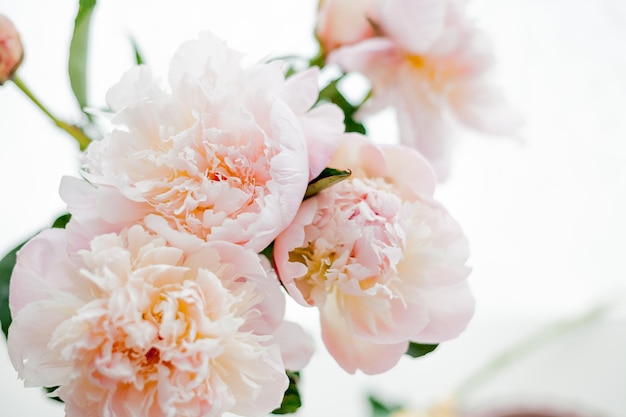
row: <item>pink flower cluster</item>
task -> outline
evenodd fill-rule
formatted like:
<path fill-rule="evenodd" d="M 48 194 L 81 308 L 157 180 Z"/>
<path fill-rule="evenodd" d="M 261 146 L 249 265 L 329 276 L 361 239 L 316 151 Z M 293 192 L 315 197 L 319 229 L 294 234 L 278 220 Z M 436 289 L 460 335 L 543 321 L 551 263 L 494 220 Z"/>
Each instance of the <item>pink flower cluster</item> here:
<path fill-rule="evenodd" d="M 402 143 L 416 148 L 431 162 L 440 180 L 446 179 L 450 172 L 451 118 L 469 127 L 493 134 L 510 135 L 516 132 L 520 124 L 520 118 L 509 106 L 488 75 L 492 65 L 491 48 L 487 38 L 470 20 L 465 10 L 466 0 L 321 0 L 316 33 L 328 62 L 338 64 L 345 72 L 360 72 L 372 82 L 372 97 L 359 114 L 364 117 L 391 105 L 396 113 Z"/>
<path fill-rule="evenodd" d="M 465 328 L 475 309 L 467 283 L 468 244 L 459 226 L 433 196 L 436 181 L 432 168 L 417 150 L 401 146 L 377 146 L 361 135 L 344 133 L 343 112 L 336 105 L 319 103 L 318 69 L 309 69 L 286 78 L 280 61 L 243 66 L 241 55 L 207 32 L 197 39 L 183 44 L 173 58 L 165 85 L 145 65 L 131 69 L 107 94 L 114 130 L 89 146 L 82 159 L 81 178 L 63 178 L 60 191 L 72 217 L 66 228 L 47 230 L 30 240 L 18 253 L 11 281 L 9 348 L 12 363 L 28 386 L 59 386 L 55 393 L 65 401 L 67 417 L 125 417 L 220 416 L 227 412 L 247 416 L 264 416 L 279 406 L 289 382 L 285 371 L 305 368 L 313 352 L 311 340 L 301 327 L 285 320 L 285 292 L 302 305 L 319 308 L 323 343 L 339 365 L 349 372 L 381 373 L 393 367 L 412 342 L 435 344 L 458 336 Z M 415 1 L 410 13 L 429 5 L 421 19 L 434 19 L 419 33 L 408 36 L 409 21 L 392 23 L 400 2 L 371 2 L 362 17 L 371 19 L 357 30 L 365 39 L 341 34 L 323 41 L 327 50 L 340 46 L 333 60 L 372 72 L 376 101 L 401 97 L 400 83 L 413 79 L 420 106 L 433 97 L 421 89 L 423 76 L 438 78 L 439 70 L 458 82 L 455 92 L 440 84 L 449 99 L 477 80 L 473 66 L 452 58 L 468 39 L 465 25 L 445 37 L 442 27 L 458 23 L 459 16 L 448 2 Z M 350 177 L 305 199 L 306 188 L 327 167 L 351 172 Z M 437 124 L 437 115 L 406 104 L 406 112 Z M 271 260 L 258 254 L 272 246 Z M 380 93 L 377 86 L 384 85 L 394 92 Z"/>

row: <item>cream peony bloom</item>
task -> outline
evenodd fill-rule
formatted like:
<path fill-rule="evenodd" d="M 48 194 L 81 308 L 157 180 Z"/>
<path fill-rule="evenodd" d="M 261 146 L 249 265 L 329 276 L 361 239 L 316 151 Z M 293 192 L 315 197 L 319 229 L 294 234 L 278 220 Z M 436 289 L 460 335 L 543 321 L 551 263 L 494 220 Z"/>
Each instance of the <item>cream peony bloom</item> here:
<path fill-rule="evenodd" d="M 510 135 L 516 132 L 520 124 L 519 116 L 514 112 L 490 79 L 489 72 L 493 65 L 490 44 L 484 33 L 477 29 L 466 14 L 464 1 L 452 0 L 378 0 L 370 19 L 377 29 L 376 35 L 336 50 L 328 56 L 328 62 L 339 64 L 345 71 L 362 73 L 372 81 L 372 98 L 360 113 L 361 118 L 390 105 L 395 109 L 400 129 L 400 139 L 403 144 L 417 148 L 434 166 L 438 179 L 443 180 L 448 176 L 450 169 L 451 121 L 456 120 L 469 127 L 492 134 Z"/>
<path fill-rule="evenodd" d="M 122 417 L 221 416 L 225 411 L 247 416 L 262 416 L 279 406 L 288 383 L 279 345 L 272 334 L 283 332 L 284 297 L 277 281 L 269 279 L 257 255 L 237 245 L 223 242 L 209 242 L 196 252 L 188 253 L 167 245 L 163 239 L 145 231 L 140 225 L 118 233 L 99 236 L 93 239 L 88 250 L 81 251 L 76 259 L 67 256 L 66 231 L 58 229 L 44 231 L 27 243 L 19 253 L 11 281 L 10 306 L 14 320 L 9 332 L 8 346 L 12 362 L 27 386 L 61 386 L 56 393 L 65 401 L 67 417 Z M 306 363 L 300 358 L 291 358 L 292 362 Z"/>
<path fill-rule="evenodd" d="M 205 241 L 229 241 L 258 252 L 265 248 L 290 222 L 298 209 L 309 179 L 317 175 L 325 166 L 343 129 L 343 114 L 335 105 L 325 105 L 311 109 L 318 97 L 317 70 L 309 70 L 286 81 L 279 62 L 242 67 L 241 56 L 212 35 L 204 32 L 199 39 L 182 44 L 172 61 L 169 74 L 169 90 L 162 88 L 146 66 L 137 67 L 125 74 L 120 82 L 109 91 L 107 99 L 112 109 L 118 112 L 112 122 L 119 127 L 101 141 L 92 143 L 87 150 L 83 170 L 87 183 L 65 178 L 61 188 L 62 196 L 70 207 L 76 227 L 88 240 L 91 236 L 112 231 L 140 222 L 179 247 L 191 250 Z"/>
<path fill-rule="evenodd" d="M 277 272 L 288 292 L 302 305 L 319 307 L 323 340 L 330 353 L 345 370 L 353 374 L 357 368 L 368 374 L 384 372 L 394 366 L 407 349 L 409 341 L 425 343 L 438 343 L 457 336 L 466 326 L 473 313 L 474 303 L 466 281 L 470 269 L 464 265 L 469 254 L 467 242 L 458 225 L 441 205 L 432 199 L 435 182 L 431 169 L 424 159 L 413 149 L 398 147 L 376 147 L 357 135 L 346 135 L 331 162 L 331 166 L 352 171 L 351 177 L 304 201 L 294 221 L 275 241 L 274 254 Z"/>

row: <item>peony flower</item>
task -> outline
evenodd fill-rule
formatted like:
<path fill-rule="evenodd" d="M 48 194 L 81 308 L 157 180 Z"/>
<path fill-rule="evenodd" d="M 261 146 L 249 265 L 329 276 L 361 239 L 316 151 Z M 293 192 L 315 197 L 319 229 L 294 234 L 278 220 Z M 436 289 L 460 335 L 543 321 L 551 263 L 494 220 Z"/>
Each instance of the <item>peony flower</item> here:
<path fill-rule="evenodd" d="M 21 63 L 23 58 L 24 53 L 23 48 L 19 34 L 10 19 L 0 13 L 0 86 L 10 79 Z"/>
<path fill-rule="evenodd" d="M 258 252 L 265 248 L 291 221 L 298 208 L 309 180 L 324 168 L 334 148 L 334 142 L 343 132 L 343 115 L 336 106 L 326 105 L 310 110 L 318 97 L 317 70 L 311 70 L 286 81 L 279 62 L 242 67 L 241 56 L 212 35 L 204 32 L 199 39 L 182 44 L 171 63 L 169 74 L 169 90 L 162 88 L 146 66 L 137 67 L 125 74 L 120 82 L 108 92 L 107 101 L 117 113 L 112 122 L 119 127 L 101 141 L 92 143 L 86 153 L 83 173 L 89 184 L 65 179 L 61 191 L 80 230 L 89 236 L 112 231 L 140 222 L 179 247 L 194 248 L 206 241 L 229 241 Z M 325 147 L 324 152 L 308 153 L 307 148 L 314 150 Z"/>
<path fill-rule="evenodd" d="M 375 36 L 374 28 L 369 20 L 375 13 L 376 0 L 319 0 L 317 19 L 315 33 L 320 43 L 323 53 L 327 54 L 342 46 L 352 44 Z"/>
<path fill-rule="evenodd" d="M 353 373 L 358 369 L 369 374 L 380 373 L 392 368 L 407 350 L 409 342 L 437 343 L 456 337 L 466 326 L 473 313 L 474 302 L 466 281 L 470 269 L 465 264 L 468 254 L 467 241 L 458 225 L 444 208 L 432 198 L 435 182 L 430 166 L 415 150 L 397 146 L 377 147 L 358 135 L 347 135 L 338 148 L 330 166 L 352 170 L 352 176 L 304 201 L 294 221 L 275 241 L 274 256 L 278 275 L 290 295 L 303 306 L 317 306 L 320 312 L 322 338 L 329 352 L 346 371 Z"/>
<path fill-rule="evenodd" d="M 488 73 L 492 66 L 491 48 L 486 36 L 473 25 L 464 9 L 464 2 L 449 0 L 378 0 L 371 19 L 377 30 L 377 35 L 337 50 L 330 54 L 328 61 L 339 65 L 346 71 L 360 72 L 370 79 L 372 84 L 372 97 L 359 116 L 364 117 L 389 105 L 395 109 L 400 130 L 400 139 L 403 144 L 417 148 L 433 165 L 440 180 L 446 179 L 450 170 L 450 120 L 456 120 L 469 127 L 489 133 L 506 135 L 513 134 L 519 126 L 519 119 L 489 78 Z"/>
<path fill-rule="evenodd" d="M 262 416 L 279 406 L 288 383 L 279 345 L 272 334 L 285 331 L 282 319 L 284 300 L 278 281 L 269 279 L 257 255 L 237 245 L 224 242 L 209 242 L 193 253 L 186 253 L 136 225 L 121 232 L 98 236 L 91 241 L 89 249 L 80 251 L 77 257 L 68 257 L 65 230 L 55 229 L 44 231 L 25 245 L 18 254 L 10 289 L 10 307 L 14 320 L 9 331 L 8 347 L 12 363 L 28 386 L 60 386 L 56 393 L 65 401 L 67 417 L 196 416 L 221 416 L 225 411 L 247 416 Z M 292 357 L 294 363 L 304 359 Z"/>

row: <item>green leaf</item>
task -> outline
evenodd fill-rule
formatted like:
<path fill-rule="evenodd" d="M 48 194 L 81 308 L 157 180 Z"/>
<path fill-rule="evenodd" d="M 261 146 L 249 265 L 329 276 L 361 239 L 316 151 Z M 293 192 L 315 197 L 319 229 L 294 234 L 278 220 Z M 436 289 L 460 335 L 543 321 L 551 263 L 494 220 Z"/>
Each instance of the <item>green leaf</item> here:
<path fill-rule="evenodd" d="M 274 254 L 274 242 L 271 242 L 268 246 L 261 251 L 260 254 L 264 256 L 268 259 L 272 266 L 272 268 L 275 268 L 274 261 L 273 252 Z"/>
<path fill-rule="evenodd" d="M 24 242 L 12 250 L 0 260 L 0 319 L 2 326 L 2 331 L 6 337 L 8 334 L 8 329 L 12 321 L 9 306 L 9 291 L 11 275 L 16 262 L 16 254 L 26 242 Z"/>
<path fill-rule="evenodd" d="M 325 168 L 317 177 L 310 181 L 306 190 L 304 197 L 306 199 L 335 184 L 346 179 L 351 175 L 351 171 L 347 170 L 340 170 L 332 168 Z"/>
<path fill-rule="evenodd" d="M 302 405 L 300 395 L 298 388 L 298 384 L 300 379 L 300 373 L 292 371 L 287 371 L 287 375 L 289 378 L 289 385 L 284 395 L 282 403 L 280 407 L 272 411 L 272 414 L 288 414 L 295 413 L 300 407 Z"/>
<path fill-rule="evenodd" d="M 366 134 L 366 129 L 364 125 L 354 119 L 354 117 L 360 106 L 356 106 L 349 102 L 338 89 L 338 84 L 343 77 L 343 76 L 331 82 L 320 91 L 318 102 L 330 102 L 335 104 L 341 108 L 344 113 L 344 121 L 346 132 L 354 132 Z"/>
<path fill-rule="evenodd" d="M 71 216 L 69 213 L 59 216 L 57 219 L 56 218 L 52 225 L 52 228 L 65 228 L 67 224 L 70 220 Z"/>
<path fill-rule="evenodd" d="M 421 344 L 413 342 L 410 342 L 407 352 L 405 354 L 413 358 L 417 358 L 425 355 L 433 351 L 437 348 L 438 344 Z"/>
<path fill-rule="evenodd" d="M 53 393 L 60 387 L 56 386 L 54 387 L 43 387 L 44 392 L 47 394 L 49 399 L 59 402 L 64 403 L 64 401 L 59 397 L 55 395 L 56 396 L 49 396 L 49 394 Z"/>
<path fill-rule="evenodd" d="M 71 41 L 68 68 L 71 86 L 78 103 L 82 111 L 87 105 L 87 66 L 88 44 L 90 24 L 93 10 L 96 4 L 96 0 L 79 0 L 79 9 L 75 21 L 73 35 Z M 87 114 L 88 118 L 91 115 Z"/>
<path fill-rule="evenodd" d="M 386 417 L 390 415 L 394 412 L 402 409 L 402 406 L 396 405 L 391 405 L 383 403 L 380 399 L 377 398 L 372 395 L 371 394 L 368 398 L 371 408 L 372 413 L 372 417 Z"/>
<path fill-rule="evenodd" d="M 138 44 L 135 38 L 131 36 L 130 41 L 134 52 L 135 60 L 137 65 L 142 65 L 145 61 L 142 54 Z"/>

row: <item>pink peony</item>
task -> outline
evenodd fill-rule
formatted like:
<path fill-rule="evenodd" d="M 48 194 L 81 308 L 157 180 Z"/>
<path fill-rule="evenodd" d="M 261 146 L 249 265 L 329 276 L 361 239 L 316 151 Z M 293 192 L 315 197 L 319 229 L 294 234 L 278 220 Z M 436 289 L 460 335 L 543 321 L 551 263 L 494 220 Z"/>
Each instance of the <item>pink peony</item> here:
<path fill-rule="evenodd" d="M 19 34 L 10 19 L 0 13 L 0 85 L 4 84 L 8 80 L 9 80 L 22 62 L 24 52 Z"/>
<path fill-rule="evenodd" d="M 284 297 L 277 280 L 269 280 L 257 254 L 236 245 L 224 242 L 209 242 L 193 253 L 185 253 L 137 225 L 121 232 L 98 236 L 75 258 L 67 256 L 66 231 L 57 229 L 44 231 L 26 244 L 20 252 L 11 280 L 10 307 L 14 320 L 9 332 L 8 346 L 12 362 L 27 386 L 61 386 L 56 393 L 65 401 L 67 417 L 196 416 L 220 416 L 227 411 L 247 416 L 262 416 L 279 406 L 288 383 L 279 347 L 280 342 L 273 335 L 292 329 L 292 337 L 302 335 L 291 324 L 283 325 Z M 285 352 L 292 364 L 306 364 L 306 358 L 294 356 L 293 348 Z"/>
<path fill-rule="evenodd" d="M 199 39 L 182 44 L 172 61 L 169 74 L 170 91 L 161 88 L 147 67 L 140 66 L 129 71 L 106 95 L 111 108 L 117 112 L 112 122 L 119 127 L 101 141 L 92 143 L 87 150 L 83 170 L 89 184 L 65 179 L 62 188 L 62 196 L 70 207 L 75 222 L 86 236 L 112 231 L 140 222 L 178 246 L 187 249 L 196 247 L 205 241 L 229 241 L 257 251 L 262 250 L 290 223 L 300 204 L 309 179 L 319 174 L 332 154 L 335 140 L 343 133 L 343 115 L 336 106 L 326 105 L 311 109 L 318 96 L 317 70 L 311 70 L 286 81 L 279 62 L 242 67 L 240 54 L 230 49 L 219 39 L 205 32 Z"/>
<path fill-rule="evenodd" d="M 407 349 L 409 341 L 425 343 L 438 343 L 457 336 L 466 326 L 473 313 L 474 303 L 466 281 L 470 269 L 465 264 L 468 254 L 467 241 L 458 225 L 441 205 L 432 198 L 435 182 L 430 166 L 415 150 L 396 146 L 377 147 L 357 135 L 346 135 L 329 166 L 352 170 L 352 177 L 304 201 L 294 221 L 275 241 L 274 256 L 279 277 L 290 294 L 302 305 L 319 307 L 323 340 L 330 353 L 345 370 L 353 374 L 357 368 L 368 374 L 384 372 L 394 366 Z"/>
<path fill-rule="evenodd" d="M 473 25 L 464 9 L 464 2 L 452 0 L 378 0 L 371 18 L 378 30 L 377 35 L 334 51 L 327 60 L 339 65 L 346 71 L 360 72 L 372 81 L 372 98 L 361 112 L 363 117 L 389 105 L 393 106 L 397 115 L 402 143 L 417 148 L 433 165 L 439 179 L 444 180 L 449 175 L 450 139 L 450 119 L 456 119 L 466 126 L 493 134 L 513 134 L 519 126 L 519 118 L 505 101 L 488 76 L 492 64 L 491 48 L 486 36 Z"/>
<path fill-rule="evenodd" d="M 323 53 L 327 54 L 342 46 L 352 44 L 365 39 L 375 36 L 374 29 L 369 19 L 375 15 L 375 8 L 377 0 L 320 0 L 319 3 L 315 33 L 320 43 Z"/>

